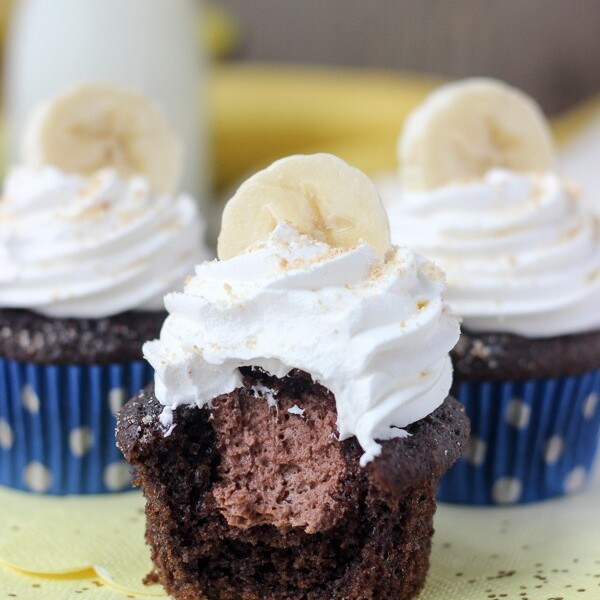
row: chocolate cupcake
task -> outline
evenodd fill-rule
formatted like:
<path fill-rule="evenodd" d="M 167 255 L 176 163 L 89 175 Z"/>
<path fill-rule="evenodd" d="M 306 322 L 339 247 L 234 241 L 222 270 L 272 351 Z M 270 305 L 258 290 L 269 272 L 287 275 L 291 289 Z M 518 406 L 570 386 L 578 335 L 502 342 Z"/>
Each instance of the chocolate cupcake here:
<path fill-rule="evenodd" d="M 106 85 L 86 85 L 68 91 L 42 106 L 33 117 L 25 138 L 25 164 L 9 171 L 0 206 L 0 484 L 23 490 L 56 494 L 102 493 L 130 487 L 127 467 L 114 444 L 115 413 L 126 400 L 151 381 L 153 371 L 142 358 L 142 341 L 159 333 L 165 314 L 161 299 L 166 292 L 179 287 L 194 264 L 206 256 L 201 243 L 201 223 L 193 200 L 186 196 L 173 197 L 166 192 L 177 159 L 177 146 L 160 113 L 136 93 Z M 156 174 L 154 159 L 163 151 L 165 163 Z"/>
<path fill-rule="evenodd" d="M 220 260 L 199 265 L 181 293 L 169 294 L 164 301 L 169 313 L 159 339 L 144 345 L 145 355 L 156 370 L 155 383 L 129 402 L 118 415 L 117 440 L 146 496 L 147 537 L 155 567 L 152 577 L 178 599 L 274 598 L 353 599 L 413 598 L 423 586 L 427 570 L 438 479 L 459 456 L 468 437 L 468 422 L 460 405 L 447 395 L 452 381 L 449 354 L 458 337 L 458 321 L 442 303 L 443 276 L 432 264 L 408 250 L 391 247 L 386 214 L 369 179 L 330 154 L 284 158 L 245 182 L 225 209 L 219 244 Z"/>
<path fill-rule="evenodd" d="M 472 423 L 472 437 L 465 455 L 442 481 L 439 498 L 447 501 L 480 504 L 531 502 L 561 495 L 581 487 L 590 472 L 600 429 L 600 309 L 600 227 L 597 219 L 579 198 L 576 188 L 552 172 L 553 149 L 548 126 L 539 108 L 524 94 L 496 81 L 475 79 L 445 86 L 435 93 L 409 118 L 399 145 L 404 187 L 384 189 L 394 242 L 410 244 L 437 263 L 446 272 L 448 284 L 447 301 L 463 318 L 463 334 L 452 354 L 455 370 L 453 393 L 464 403 Z"/>

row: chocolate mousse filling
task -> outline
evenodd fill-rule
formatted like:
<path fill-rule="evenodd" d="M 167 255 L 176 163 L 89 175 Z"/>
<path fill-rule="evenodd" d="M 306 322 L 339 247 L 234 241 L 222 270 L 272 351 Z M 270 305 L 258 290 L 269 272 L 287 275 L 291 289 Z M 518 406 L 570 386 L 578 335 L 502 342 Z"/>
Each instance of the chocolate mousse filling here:
<path fill-rule="evenodd" d="M 217 479 L 212 488 L 215 504 L 230 526 L 244 529 L 264 525 L 271 525 L 283 531 L 298 527 L 309 533 L 324 531 L 334 526 L 344 515 L 344 479 L 345 461 L 342 447 L 337 440 L 334 397 L 323 388 L 312 390 L 309 386 L 302 397 L 303 408 L 286 392 L 279 398 L 269 391 L 271 403 L 262 398 L 260 392 L 255 391 L 257 398 L 247 394 L 221 396 L 213 405 L 211 425 L 216 435 L 215 447 L 220 459 L 217 469 Z"/>
<path fill-rule="evenodd" d="M 459 456 L 468 438 L 468 421 L 460 404 L 450 397 L 428 417 L 408 427 L 411 437 L 383 442 L 382 454 L 363 469 L 358 465 L 362 450 L 354 437 L 341 442 L 337 439 L 335 400 L 331 393 L 299 370 L 282 379 L 271 377 L 258 369 L 244 369 L 244 386 L 215 399 L 211 408 L 182 407 L 174 411 L 174 429 L 166 437 L 158 419 L 162 409 L 151 386 L 130 401 L 119 414 L 118 443 L 128 461 L 136 468 L 136 480 L 146 496 L 147 538 L 156 570 L 149 579 L 161 582 L 177 599 L 387 599 L 412 598 L 423 586 L 428 566 L 437 481 Z"/>

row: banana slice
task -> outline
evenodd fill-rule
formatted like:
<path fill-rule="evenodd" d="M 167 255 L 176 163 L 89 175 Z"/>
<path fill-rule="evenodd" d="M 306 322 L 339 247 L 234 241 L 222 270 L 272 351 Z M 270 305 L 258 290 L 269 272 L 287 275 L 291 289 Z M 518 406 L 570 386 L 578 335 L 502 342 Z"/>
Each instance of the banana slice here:
<path fill-rule="evenodd" d="M 398 147 L 402 179 L 407 189 L 422 190 L 436 188 L 455 182 L 478 179 L 493 167 L 501 167 L 520 172 L 544 172 L 551 168 L 553 160 L 553 145 L 549 127 L 538 105 L 521 91 L 493 79 L 474 78 L 443 86 L 433 93 L 407 120 Z"/>
<path fill-rule="evenodd" d="M 291 156 L 277 161 L 267 168 L 257 173 L 242 184 L 226 206 L 223 214 L 221 231 L 218 242 L 218 254 L 220 259 L 227 259 L 240 254 L 256 243 L 267 239 L 279 221 L 289 222 L 301 232 L 336 247 L 353 247 L 362 240 L 368 243 L 384 258 L 391 247 L 389 226 L 387 216 L 374 185 L 367 176 L 357 169 L 350 166 L 336 156 L 328 154 Z"/>
<path fill-rule="evenodd" d="M 47 165 L 52 165 L 66 172 L 89 175 L 104 167 L 113 167 L 124 179 L 134 175 L 144 175 L 156 193 L 167 193 L 175 190 L 181 170 L 181 148 L 160 110 L 139 94 L 127 88 L 106 84 L 84 84 L 70 89 L 39 106 L 35 111 L 25 132 L 23 148 L 25 162 L 35 168 Z"/>

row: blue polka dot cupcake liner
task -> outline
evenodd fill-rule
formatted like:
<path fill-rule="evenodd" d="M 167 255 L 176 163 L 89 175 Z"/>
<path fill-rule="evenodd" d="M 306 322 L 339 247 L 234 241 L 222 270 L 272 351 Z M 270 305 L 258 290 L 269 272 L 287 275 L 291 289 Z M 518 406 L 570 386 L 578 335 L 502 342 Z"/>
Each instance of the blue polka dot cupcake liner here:
<path fill-rule="evenodd" d="M 471 439 L 462 457 L 442 479 L 438 494 L 439 501 L 476 505 L 503 505 L 535 502 L 565 495 L 583 488 L 591 472 L 599 441 L 600 427 L 600 369 L 582 375 L 521 381 L 505 381 L 461 382 L 456 386 L 455 395 L 465 406 L 471 421 Z"/>
<path fill-rule="evenodd" d="M 153 370 L 144 360 L 100 365 L 45 365 L 0 359 L 0 485 L 26 491 L 50 494 L 95 494 L 124 491 L 131 488 L 129 468 L 115 445 L 116 413 L 126 401 L 152 380 Z"/>

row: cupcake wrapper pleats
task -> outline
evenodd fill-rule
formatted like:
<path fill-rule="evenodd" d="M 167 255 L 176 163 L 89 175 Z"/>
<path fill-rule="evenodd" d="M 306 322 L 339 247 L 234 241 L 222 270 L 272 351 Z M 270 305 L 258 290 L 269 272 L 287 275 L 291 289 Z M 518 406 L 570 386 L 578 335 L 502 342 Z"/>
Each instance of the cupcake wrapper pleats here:
<path fill-rule="evenodd" d="M 92 494 L 120 491 L 131 488 L 129 469 L 115 444 L 116 413 L 127 400 L 152 380 L 153 372 L 150 366 L 144 361 L 85 366 L 73 365 L 41 365 L 0 359 L 0 485 L 34 492 L 54 494 Z"/>
<path fill-rule="evenodd" d="M 442 479 L 438 495 L 439 500 L 448 502 L 483 505 L 526 503 L 552 498 L 576 491 L 584 486 L 589 476 L 599 440 L 600 426 L 600 370 L 577 376 L 521 381 L 508 381 L 461 382 L 455 384 L 455 395 L 465 406 L 471 421 L 471 439 L 463 456 Z"/>

